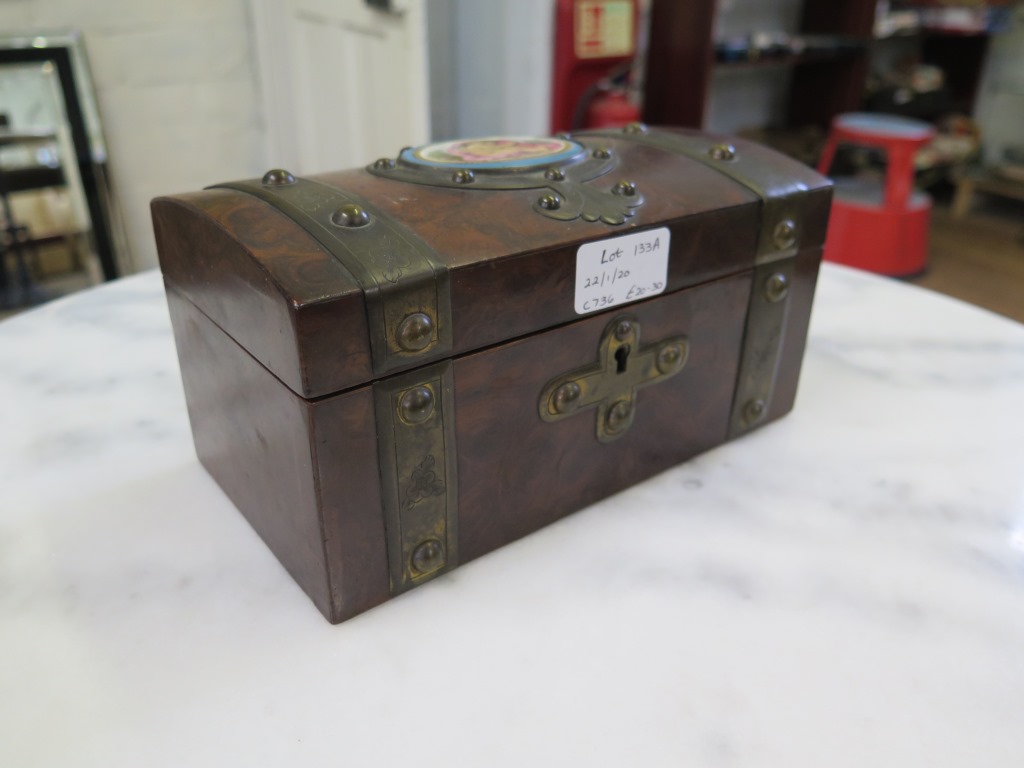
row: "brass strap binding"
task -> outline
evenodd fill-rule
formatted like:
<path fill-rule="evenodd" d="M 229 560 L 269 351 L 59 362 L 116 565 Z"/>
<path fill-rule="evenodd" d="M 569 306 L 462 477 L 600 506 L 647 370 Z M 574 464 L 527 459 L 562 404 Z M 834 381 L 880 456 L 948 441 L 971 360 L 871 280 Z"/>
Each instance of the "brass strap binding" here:
<path fill-rule="evenodd" d="M 312 180 L 298 179 L 284 170 L 269 171 L 261 180 L 216 185 L 250 194 L 274 206 L 310 234 L 350 272 L 364 292 L 374 375 L 379 377 L 449 356 L 452 348 L 450 288 L 447 268 L 419 238 L 357 195 Z M 376 381 L 373 386 L 390 589 L 395 595 L 453 568 L 458 562 L 456 459 L 451 361 L 445 361 Z"/>
<path fill-rule="evenodd" d="M 800 211 L 808 189 L 803 183 L 773 173 L 771 169 L 742 154 L 731 144 L 713 141 L 706 136 L 656 131 L 637 123 L 626 127 L 621 134 L 604 133 L 686 156 L 718 171 L 757 194 L 762 200 L 759 232 L 741 358 L 729 425 L 729 438 L 746 432 L 762 422 L 769 409 L 776 381 L 788 316 L 788 294 L 794 275 L 796 257 L 799 250 Z"/>
<path fill-rule="evenodd" d="M 310 234 L 350 272 L 364 291 L 373 371 L 378 376 L 448 356 L 452 348 L 450 288 L 447 267 L 415 234 L 383 214 L 358 195 L 315 181 L 298 178 L 284 170 L 271 170 L 259 181 L 253 180 L 216 185 L 250 194 L 274 206 Z"/>
<path fill-rule="evenodd" d="M 762 199 L 762 212 L 755 265 L 796 256 L 798 241 L 797 223 L 803 195 L 809 191 L 806 185 L 787 176 L 774 173 L 771 169 L 742 154 L 733 146 L 725 142 L 716 143 L 706 135 L 690 135 L 664 131 L 650 130 L 641 124 L 632 124 L 618 134 L 605 132 L 590 135 L 613 136 L 685 156 L 718 171 L 757 194 Z"/>
<path fill-rule="evenodd" d="M 795 257 L 757 266 L 754 270 L 738 378 L 730 417 L 729 430 L 730 437 L 742 434 L 762 422 L 770 405 L 778 370 L 790 303 L 787 299 L 795 265 Z"/>
<path fill-rule="evenodd" d="M 455 446 L 452 362 L 446 361 L 377 382 L 373 385 L 391 593 L 398 594 L 453 568 L 458 562 L 456 450 Z"/>

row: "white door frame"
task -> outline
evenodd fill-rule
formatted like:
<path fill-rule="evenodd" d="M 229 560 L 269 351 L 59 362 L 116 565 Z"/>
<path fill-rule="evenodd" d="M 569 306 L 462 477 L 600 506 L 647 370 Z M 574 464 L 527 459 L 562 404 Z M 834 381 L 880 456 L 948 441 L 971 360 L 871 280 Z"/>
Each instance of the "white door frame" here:
<path fill-rule="evenodd" d="M 427 47 L 426 0 L 395 0 L 392 14 L 371 9 L 361 0 L 249 0 L 255 63 L 265 129 L 265 147 L 267 162 L 302 174 L 364 164 L 379 156 L 393 156 L 404 145 L 425 143 L 430 137 L 429 74 Z M 311 61 L 300 57 L 318 55 L 302 43 L 301 36 L 309 33 L 336 34 L 339 46 L 359 44 L 389 66 L 382 67 L 343 56 L 340 47 L 333 61 Z M 326 150 L 309 139 L 311 124 L 322 133 L 331 130 L 343 131 L 346 127 L 322 125 L 331 118 L 316 114 L 320 106 L 326 115 L 344 115 L 353 129 Z M 382 115 L 399 115 L 382 125 Z M 350 58 L 348 66 L 338 66 L 342 58 Z"/>

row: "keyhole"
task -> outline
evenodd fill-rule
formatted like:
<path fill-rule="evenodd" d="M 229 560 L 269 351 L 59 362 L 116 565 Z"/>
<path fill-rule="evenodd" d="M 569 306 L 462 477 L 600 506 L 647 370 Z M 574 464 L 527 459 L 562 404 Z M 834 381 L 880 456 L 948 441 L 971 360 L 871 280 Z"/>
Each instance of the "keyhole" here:
<path fill-rule="evenodd" d="M 617 362 L 617 374 L 623 374 L 626 370 L 628 357 L 630 353 L 630 345 L 626 344 L 621 346 L 616 350 L 614 355 Z"/>

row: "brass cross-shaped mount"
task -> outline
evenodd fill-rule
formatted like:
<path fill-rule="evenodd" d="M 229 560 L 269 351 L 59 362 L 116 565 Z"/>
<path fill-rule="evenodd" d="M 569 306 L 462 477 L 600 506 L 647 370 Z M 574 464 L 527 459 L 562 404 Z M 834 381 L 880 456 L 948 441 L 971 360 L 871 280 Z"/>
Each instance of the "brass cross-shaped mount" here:
<path fill-rule="evenodd" d="M 639 388 L 667 380 L 681 371 L 688 357 L 689 345 L 685 337 L 674 337 L 643 347 L 639 346 L 641 327 L 635 315 L 621 315 L 608 324 L 600 340 L 597 363 L 574 370 L 552 379 L 543 389 L 539 401 L 540 417 L 546 421 L 557 421 L 587 409 L 597 408 L 596 438 L 602 442 L 610 442 L 622 436 L 633 423 L 637 392 Z"/>

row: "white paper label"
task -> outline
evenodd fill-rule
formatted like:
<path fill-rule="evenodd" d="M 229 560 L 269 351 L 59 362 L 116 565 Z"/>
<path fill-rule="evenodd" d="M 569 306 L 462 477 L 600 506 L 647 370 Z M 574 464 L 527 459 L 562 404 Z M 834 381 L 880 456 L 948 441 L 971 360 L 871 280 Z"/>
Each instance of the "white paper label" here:
<path fill-rule="evenodd" d="M 575 293 L 575 312 L 582 315 L 657 295 L 664 291 L 667 279 L 670 233 L 666 227 L 584 244 L 578 248 Z"/>

